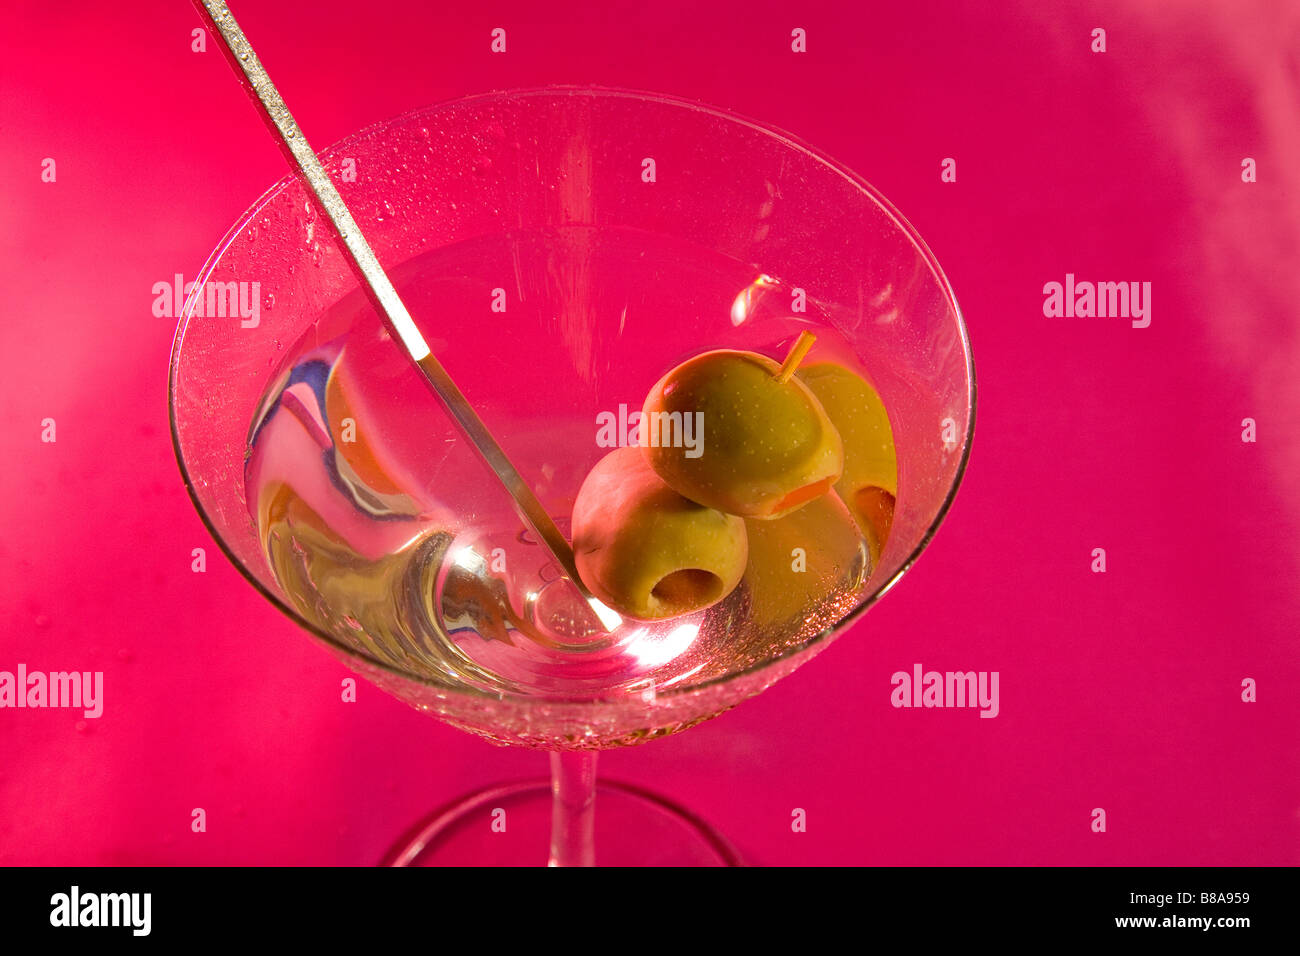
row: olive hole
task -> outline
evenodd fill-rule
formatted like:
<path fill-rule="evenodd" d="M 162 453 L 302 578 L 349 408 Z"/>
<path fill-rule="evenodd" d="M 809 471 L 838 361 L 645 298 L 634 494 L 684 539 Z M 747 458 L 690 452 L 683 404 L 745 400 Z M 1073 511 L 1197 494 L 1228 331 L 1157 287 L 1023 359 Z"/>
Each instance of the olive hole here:
<path fill-rule="evenodd" d="M 683 569 L 668 574 L 657 583 L 652 590 L 652 596 L 669 607 L 687 610 L 699 607 L 713 602 L 721 596 L 723 582 L 716 574 L 702 569 Z"/>

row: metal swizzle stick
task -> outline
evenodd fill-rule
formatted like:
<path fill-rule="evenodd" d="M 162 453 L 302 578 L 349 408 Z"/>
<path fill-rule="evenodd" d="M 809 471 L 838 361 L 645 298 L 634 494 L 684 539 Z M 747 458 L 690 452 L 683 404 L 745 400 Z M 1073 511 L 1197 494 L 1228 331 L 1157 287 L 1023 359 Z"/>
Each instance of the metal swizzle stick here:
<path fill-rule="evenodd" d="M 510 494 L 522 519 L 533 529 L 607 628 L 613 625 L 612 612 L 591 595 L 579 577 L 570 544 L 456 384 L 435 357 L 341 197 L 225 3 L 208 0 L 192 0 L 208 28 L 223 41 L 223 50 L 269 127 L 274 131 L 282 151 L 299 172 L 337 233 L 348 260 L 383 322 L 425 377 L 428 384 L 470 442 Z"/>

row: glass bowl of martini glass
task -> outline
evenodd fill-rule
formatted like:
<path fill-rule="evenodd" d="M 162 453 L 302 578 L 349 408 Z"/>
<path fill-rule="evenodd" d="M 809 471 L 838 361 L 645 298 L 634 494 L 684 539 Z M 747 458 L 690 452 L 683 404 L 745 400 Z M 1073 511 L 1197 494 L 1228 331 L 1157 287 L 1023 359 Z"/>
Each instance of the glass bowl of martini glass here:
<path fill-rule="evenodd" d="M 292 175 L 271 188 L 228 232 L 188 291 L 169 366 L 172 437 L 185 483 L 208 529 L 253 587 L 359 673 L 417 709 L 495 743 L 551 751 L 551 782 L 507 785 L 465 797 L 412 828 L 386 861 L 398 865 L 455 862 L 540 863 L 549 863 L 738 863 L 734 849 L 707 824 L 663 796 L 595 780 L 596 753 L 682 731 L 760 692 L 826 647 L 895 583 L 930 541 L 956 493 L 973 435 L 975 386 L 969 342 L 955 298 L 933 255 L 905 219 L 862 178 L 788 135 L 716 109 L 665 96 L 596 88 L 553 88 L 478 95 L 418 111 L 367 129 L 325 151 L 320 157 L 433 350 L 566 535 L 586 476 L 606 457 L 656 440 L 639 423 L 647 393 L 675 366 L 714 349 L 756 353 L 779 363 L 804 331 L 816 341 L 795 374 L 818 396 L 843 437 L 844 473 L 834 487 L 778 519 L 743 518 L 748 550 L 741 580 L 692 611 L 690 598 L 719 582 L 693 568 L 656 587 L 686 610 L 649 620 L 604 607 L 599 619 L 517 514 L 513 502 L 385 330 L 304 186 Z M 684 449 L 726 439 L 685 417 L 676 436 Z M 511 841 L 493 840 L 490 813 L 512 813 Z"/>

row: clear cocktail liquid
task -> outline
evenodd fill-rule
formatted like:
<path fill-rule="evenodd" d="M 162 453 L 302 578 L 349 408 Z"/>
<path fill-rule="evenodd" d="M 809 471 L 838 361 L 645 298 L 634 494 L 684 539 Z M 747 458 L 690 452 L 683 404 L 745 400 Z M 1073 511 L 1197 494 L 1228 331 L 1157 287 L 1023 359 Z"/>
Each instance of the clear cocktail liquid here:
<path fill-rule="evenodd" d="M 737 672 L 801 647 L 857 604 L 870 569 L 866 543 L 834 493 L 778 521 L 747 521 L 751 563 L 740 586 L 712 608 L 665 622 L 623 621 L 606 633 L 517 515 L 508 496 L 453 424 L 359 291 L 327 311 L 284 354 L 252 422 L 245 466 L 247 501 L 276 578 L 299 613 L 341 642 L 396 668 L 451 688 L 575 699 L 644 695 Z M 653 382 L 700 347 L 750 349 L 779 359 L 801 328 L 818 335 L 818 354 L 849 365 L 855 361 L 835 328 L 851 330 L 854 317 L 831 313 L 812 301 L 799 313 L 798 292 L 740 262 L 646 233 L 576 226 L 540 233 L 504 234 L 445 247 L 392 270 L 394 282 L 431 347 L 566 534 L 574 498 L 589 468 L 615 445 L 636 442 L 634 416 Z"/>

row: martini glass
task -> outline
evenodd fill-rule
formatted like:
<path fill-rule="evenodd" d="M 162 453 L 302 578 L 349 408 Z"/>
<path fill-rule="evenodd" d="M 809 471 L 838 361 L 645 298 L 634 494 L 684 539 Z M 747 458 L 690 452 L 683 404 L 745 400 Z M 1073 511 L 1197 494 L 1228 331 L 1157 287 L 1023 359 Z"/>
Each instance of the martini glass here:
<path fill-rule="evenodd" d="M 436 354 L 564 531 L 582 477 L 614 445 L 636 441 L 627 416 L 666 369 L 708 348 L 749 348 L 778 357 L 803 329 L 871 380 L 888 410 L 899 468 L 890 536 L 874 554 L 832 514 L 807 506 L 775 546 L 804 548 L 812 574 L 789 580 L 750 572 L 730 596 L 707 610 L 656 625 L 592 614 L 383 328 L 303 184 L 290 175 L 262 196 L 219 243 L 190 290 L 174 342 L 170 372 L 171 430 L 184 481 L 210 533 L 253 586 L 356 671 L 412 706 L 496 743 L 551 751 L 551 781 L 500 786 L 457 800 L 414 827 L 389 855 L 390 864 L 544 861 L 548 816 L 551 865 L 593 863 L 598 821 L 602 862 L 735 864 L 739 857 L 722 836 L 678 804 L 638 788 L 595 782 L 596 753 L 682 731 L 762 691 L 822 650 L 895 583 L 930 541 L 957 491 L 973 431 L 975 386 L 969 344 L 955 298 L 935 259 L 905 219 L 863 179 L 788 135 L 731 114 L 667 96 L 597 88 L 552 88 L 480 95 L 424 109 L 359 132 L 320 157 Z M 493 840 L 493 813 L 509 815 L 511 841 Z"/>

